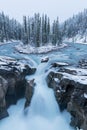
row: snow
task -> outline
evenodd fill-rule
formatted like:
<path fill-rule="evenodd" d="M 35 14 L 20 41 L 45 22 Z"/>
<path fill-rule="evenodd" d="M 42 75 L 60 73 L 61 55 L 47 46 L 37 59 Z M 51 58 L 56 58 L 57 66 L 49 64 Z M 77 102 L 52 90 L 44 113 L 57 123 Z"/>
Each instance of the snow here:
<path fill-rule="evenodd" d="M 56 73 L 61 74 L 64 76 L 61 78 L 66 79 L 67 79 L 67 78 L 76 82 L 78 82 L 82 84 L 87 85 L 87 69 L 83 69 L 71 67 L 66 67 L 65 70 L 75 71 L 75 73 L 71 72 L 73 73 L 66 72 L 68 71 L 62 72 L 56 72 Z"/>
<path fill-rule="evenodd" d="M 20 62 L 17 63 L 19 63 L 18 66 L 15 67 L 22 72 L 23 72 L 23 71 L 25 68 L 25 64 L 24 64 Z"/>
<path fill-rule="evenodd" d="M 83 36 L 78 34 L 79 35 L 74 36 L 76 37 L 68 38 L 66 38 L 62 41 L 65 42 L 70 42 L 82 44 L 87 44 L 87 41 L 84 39 L 87 39 L 87 36 Z"/>
<path fill-rule="evenodd" d="M 23 72 L 24 68 L 25 70 L 25 65 L 29 65 L 30 67 L 30 63 L 26 61 L 26 58 L 25 60 L 21 60 L 17 61 L 16 59 L 10 57 L 4 56 L 0 56 L 0 69 L 11 70 L 12 66 L 12 65 L 16 67 L 19 71 Z M 7 65 L 12 64 L 11 67 L 10 67 Z"/>
<path fill-rule="evenodd" d="M 79 129 L 78 126 L 76 130 L 82 130 L 84 129 Z"/>
<path fill-rule="evenodd" d="M 61 66 L 68 66 L 70 64 L 63 62 L 55 62 L 56 65 Z"/>
<path fill-rule="evenodd" d="M 58 78 L 54 78 L 54 81 L 58 83 L 59 83 L 59 79 Z"/>
<path fill-rule="evenodd" d="M 57 93 L 60 93 L 60 90 L 57 90 Z"/>
<path fill-rule="evenodd" d="M 87 76 L 84 76 L 74 75 L 66 73 L 62 73 L 63 75 L 63 80 L 65 78 L 66 79 L 67 78 L 71 80 L 75 80 L 73 81 L 78 82 L 82 84 L 87 85 Z"/>
<path fill-rule="evenodd" d="M 84 92 L 84 96 L 87 100 L 87 94 L 85 93 Z"/>
<path fill-rule="evenodd" d="M 29 45 L 26 45 L 20 44 L 15 47 L 16 49 L 17 50 L 21 53 L 27 53 L 25 54 L 35 53 L 42 54 L 40 53 L 45 53 L 55 50 L 60 49 L 67 46 L 67 45 L 63 43 L 64 44 L 62 44 L 59 46 L 55 46 L 48 44 L 47 46 L 37 47 L 33 47 Z"/>
<path fill-rule="evenodd" d="M 68 63 L 58 62 L 56 62 L 56 64 L 66 66 L 68 66 Z"/>
<path fill-rule="evenodd" d="M 66 69 L 73 71 L 75 71 L 77 75 L 83 76 L 87 76 L 87 69 L 76 68 L 72 67 L 66 67 Z"/>
<path fill-rule="evenodd" d="M 3 65 L 11 63 L 16 63 L 16 60 L 13 58 L 5 56 L 0 56 L 0 65 Z"/>
<path fill-rule="evenodd" d="M 0 65 L 6 65 L 8 64 L 2 61 L 0 61 Z"/>

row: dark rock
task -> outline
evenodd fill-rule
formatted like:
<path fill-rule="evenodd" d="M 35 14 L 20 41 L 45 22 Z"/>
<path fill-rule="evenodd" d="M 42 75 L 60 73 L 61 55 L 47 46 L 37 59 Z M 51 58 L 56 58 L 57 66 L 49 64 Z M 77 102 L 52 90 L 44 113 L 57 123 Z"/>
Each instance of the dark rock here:
<path fill-rule="evenodd" d="M 7 82 L 4 78 L 0 76 L 0 119 L 1 119 L 8 116 L 8 113 L 6 109 L 6 103 L 5 96 L 7 92 L 8 87 L 8 83 Z"/>
<path fill-rule="evenodd" d="M 49 60 L 49 57 L 45 57 L 41 59 L 41 63 L 46 62 L 50 61 Z"/>
<path fill-rule="evenodd" d="M 79 61 L 79 67 L 87 69 L 87 59 L 83 59 Z"/>
<path fill-rule="evenodd" d="M 56 62 L 54 63 L 52 63 L 52 67 L 59 67 L 68 66 L 69 64 L 68 63 Z"/>
<path fill-rule="evenodd" d="M 2 108 L 2 110 L 0 110 L 0 120 L 9 116 L 8 111 L 7 113 L 7 109 Z"/>
<path fill-rule="evenodd" d="M 16 104 L 18 99 L 23 98 L 25 96 L 26 86 L 26 82 L 27 84 L 25 77 L 26 75 L 30 75 L 35 73 L 36 69 L 37 68 L 31 68 L 28 63 L 27 65 L 26 62 L 22 62 L 22 60 L 20 61 L 21 60 L 16 60 L 12 58 L 8 57 L 0 57 L 0 64 L 1 62 L 0 67 L 0 119 L 4 118 L 4 117 L 8 116 L 7 109 L 11 104 Z"/>
<path fill-rule="evenodd" d="M 64 109 L 68 109 L 66 110 L 71 114 L 72 118 L 71 117 L 71 122 L 70 124 L 76 128 L 77 127 L 84 130 L 87 130 L 87 69 L 84 69 L 86 70 L 79 68 L 67 67 L 63 67 L 60 69 L 56 71 L 58 72 L 54 71 L 50 72 L 47 77 L 47 82 L 49 87 L 53 88 L 56 99 L 60 107 L 60 110 L 63 111 Z"/>
<path fill-rule="evenodd" d="M 27 65 L 25 65 L 25 67 L 24 71 L 26 75 L 29 74 L 27 75 L 31 74 L 30 75 L 35 73 L 36 69 L 37 68 L 31 68 Z"/>
<path fill-rule="evenodd" d="M 27 81 L 26 89 L 25 94 L 26 101 L 25 104 L 25 108 L 29 106 L 34 92 L 34 88 L 35 82 L 34 84 L 34 79 Z"/>

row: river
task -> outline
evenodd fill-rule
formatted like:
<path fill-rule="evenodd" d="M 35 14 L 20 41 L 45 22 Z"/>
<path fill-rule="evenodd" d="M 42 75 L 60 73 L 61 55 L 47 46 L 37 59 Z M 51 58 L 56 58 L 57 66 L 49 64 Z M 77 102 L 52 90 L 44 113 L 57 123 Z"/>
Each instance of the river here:
<path fill-rule="evenodd" d="M 68 112 L 64 111 L 63 113 L 60 112 L 59 107 L 57 103 L 52 89 L 48 88 L 48 87 L 46 82 L 47 70 L 49 67 L 50 63 L 54 62 L 55 61 L 66 62 L 74 66 L 77 65 L 79 60 L 83 58 L 87 57 L 87 45 L 73 44 L 74 43 L 68 45 L 68 47 L 60 49 L 61 50 L 51 52 L 47 54 L 41 54 L 37 55 L 33 54 L 25 55 L 27 54 L 19 54 L 19 53 L 15 51 L 14 46 L 17 43 L 12 43 L 14 44 L 9 44 L 1 46 L 0 47 L 0 55 L 9 56 L 18 59 L 22 59 L 24 58 L 29 59 L 37 69 L 36 73 L 33 75 L 25 77 L 28 79 L 33 79 L 34 77 L 36 84 L 34 94 L 30 105 L 25 112 L 24 107 L 25 99 L 20 99 L 16 105 L 9 106 L 11 107 L 8 110 L 10 116 L 0 121 L 0 130 L 74 130 L 74 128 L 70 127 L 69 123 L 71 117 Z M 49 62 L 45 63 L 41 63 L 41 59 L 45 56 L 48 56 L 49 58 Z"/>

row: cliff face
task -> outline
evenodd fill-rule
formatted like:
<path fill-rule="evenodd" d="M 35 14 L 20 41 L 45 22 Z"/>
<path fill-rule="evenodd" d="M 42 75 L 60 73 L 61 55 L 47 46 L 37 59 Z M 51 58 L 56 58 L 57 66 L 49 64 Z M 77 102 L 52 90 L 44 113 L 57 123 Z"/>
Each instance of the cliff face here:
<path fill-rule="evenodd" d="M 25 96 L 26 98 L 26 90 L 29 83 L 25 78 L 26 75 L 30 75 L 34 73 L 36 70 L 35 68 L 31 68 L 27 63 L 26 59 L 25 61 L 23 60 L 16 60 L 12 58 L 8 57 L 0 57 L 0 119 L 1 119 L 9 115 L 7 111 L 7 108 L 12 104 L 16 104 L 17 100 Z M 30 93 L 31 97 L 32 97 L 32 95 L 31 91 L 27 91 Z M 32 89 L 34 88 L 29 88 Z M 29 98 L 31 99 L 30 96 Z"/>
<path fill-rule="evenodd" d="M 71 122 L 70 124 L 75 127 L 77 127 L 84 130 L 87 130 L 87 64 L 86 64 L 87 62 L 83 60 L 79 62 L 79 66 L 77 67 L 71 67 L 63 63 L 53 63 L 51 66 L 51 70 L 48 75 L 47 78 L 47 82 L 49 87 L 53 88 L 56 99 L 60 107 L 60 109 L 62 112 L 65 108 L 71 114 L 72 118 L 71 117 Z"/>

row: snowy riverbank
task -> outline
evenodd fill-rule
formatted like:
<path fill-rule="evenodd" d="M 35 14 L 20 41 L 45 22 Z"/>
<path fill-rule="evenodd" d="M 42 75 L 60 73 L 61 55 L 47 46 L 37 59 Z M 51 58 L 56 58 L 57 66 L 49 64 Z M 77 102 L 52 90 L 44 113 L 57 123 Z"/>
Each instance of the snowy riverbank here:
<path fill-rule="evenodd" d="M 80 35 L 76 35 L 75 37 L 69 38 L 65 38 L 63 41 L 64 43 L 68 42 L 72 43 L 70 42 L 82 44 L 87 44 L 87 36 L 86 35 L 84 36 Z"/>
<path fill-rule="evenodd" d="M 29 45 L 26 45 L 20 44 L 15 47 L 18 52 L 28 54 L 32 53 L 37 54 L 38 53 L 39 54 L 44 53 L 48 53 L 48 52 L 60 49 L 66 47 L 67 45 L 63 43 L 64 44 L 62 44 L 58 46 L 54 46 L 49 44 L 50 45 L 39 47 L 33 47 Z"/>

